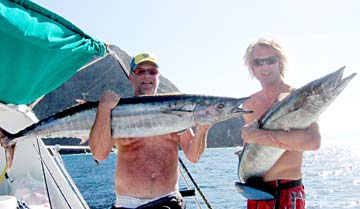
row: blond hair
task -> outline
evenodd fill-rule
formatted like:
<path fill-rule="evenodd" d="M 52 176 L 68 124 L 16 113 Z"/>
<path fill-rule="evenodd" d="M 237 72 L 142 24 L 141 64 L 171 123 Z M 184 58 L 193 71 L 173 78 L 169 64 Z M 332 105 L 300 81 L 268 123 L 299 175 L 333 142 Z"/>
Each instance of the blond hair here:
<path fill-rule="evenodd" d="M 253 62 L 252 55 L 254 50 L 256 46 L 260 46 L 269 48 L 274 51 L 277 55 L 280 68 L 280 73 L 282 77 L 284 77 L 284 73 L 287 65 L 287 57 L 284 50 L 280 44 L 275 38 L 271 37 L 261 37 L 256 41 L 250 44 L 247 48 L 244 57 L 243 56 L 244 64 L 248 67 L 251 78 L 255 76 L 254 75 L 252 68 Z"/>

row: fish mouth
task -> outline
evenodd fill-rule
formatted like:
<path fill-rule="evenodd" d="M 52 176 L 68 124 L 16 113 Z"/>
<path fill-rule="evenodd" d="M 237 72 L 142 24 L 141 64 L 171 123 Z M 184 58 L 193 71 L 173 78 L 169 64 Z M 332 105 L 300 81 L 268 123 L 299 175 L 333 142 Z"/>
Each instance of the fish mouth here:
<path fill-rule="evenodd" d="M 240 114 L 244 114 L 253 113 L 253 110 L 241 108 L 240 106 L 233 108 L 231 112 L 235 114 L 240 113 Z"/>
<path fill-rule="evenodd" d="M 327 87 L 334 88 L 341 82 L 343 75 L 345 67 L 345 65 L 338 70 L 319 79 L 317 80 L 320 81 L 324 81 L 322 85 Z M 321 82 L 318 83 L 321 84 Z"/>
<path fill-rule="evenodd" d="M 251 97 L 244 97 L 239 99 L 238 98 L 237 105 L 237 106 L 232 109 L 231 112 L 231 113 L 236 114 L 242 115 L 241 114 L 253 113 L 253 110 L 245 109 L 241 107 L 244 102 Z"/>

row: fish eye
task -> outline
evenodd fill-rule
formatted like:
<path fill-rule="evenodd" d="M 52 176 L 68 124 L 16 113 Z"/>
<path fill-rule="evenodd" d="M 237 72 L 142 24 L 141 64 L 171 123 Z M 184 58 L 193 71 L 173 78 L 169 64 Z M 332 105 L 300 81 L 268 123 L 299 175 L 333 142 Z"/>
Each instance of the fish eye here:
<path fill-rule="evenodd" d="M 221 110 L 226 106 L 222 103 L 221 103 L 217 105 L 216 108 L 216 109 Z"/>

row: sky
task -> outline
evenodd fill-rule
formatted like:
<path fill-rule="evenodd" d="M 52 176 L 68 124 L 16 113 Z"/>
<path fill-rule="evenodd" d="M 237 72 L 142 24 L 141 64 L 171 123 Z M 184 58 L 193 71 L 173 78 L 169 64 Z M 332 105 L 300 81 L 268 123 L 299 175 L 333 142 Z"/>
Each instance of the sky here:
<path fill-rule="evenodd" d="M 282 44 L 289 58 L 289 64 L 284 78 L 287 83 L 295 87 L 300 87 L 305 84 L 340 68 L 346 66 L 345 75 L 360 72 L 360 0 L 339 0 L 300 0 L 296 1 L 278 0 L 254 0 L 250 1 L 228 0 L 221 1 L 209 0 L 175 0 L 169 1 L 161 0 L 134 0 L 130 1 L 112 0 L 60 0 L 33 0 L 38 4 L 62 16 L 96 39 L 118 46 L 132 56 L 142 52 L 150 52 L 156 56 L 159 62 L 160 72 L 180 89 L 183 93 L 238 97 L 248 96 L 261 88 L 258 81 L 250 77 L 242 59 L 248 45 L 262 36 L 270 35 L 276 37 Z M 339 96 L 322 115 L 319 122 L 323 138 L 336 140 L 351 139 L 360 143 L 360 132 L 358 126 L 360 95 L 360 75 L 357 75 Z"/>

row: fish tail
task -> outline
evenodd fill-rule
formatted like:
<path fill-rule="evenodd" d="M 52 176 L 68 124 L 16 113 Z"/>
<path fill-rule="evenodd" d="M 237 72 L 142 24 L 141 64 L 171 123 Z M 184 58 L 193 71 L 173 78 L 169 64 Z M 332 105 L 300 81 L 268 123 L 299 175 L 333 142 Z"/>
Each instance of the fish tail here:
<path fill-rule="evenodd" d="M 19 138 L 18 134 L 13 134 L 0 127 L 0 141 L 2 146 L 5 147 L 9 147 L 15 145 L 16 141 L 13 139 Z"/>
<path fill-rule="evenodd" d="M 0 129 L 0 140 L 1 146 L 5 148 L 5 149 L 11 146 L 10 144 L 9 146 L 9 144 L 11 137 L 9 138 L 10 133 L 5 130 L 1 128 Z"/>

